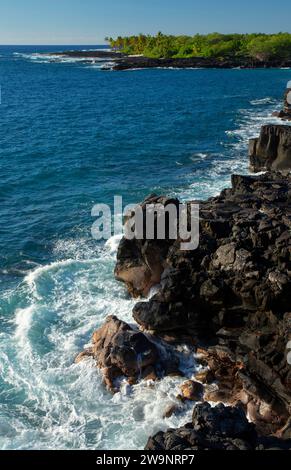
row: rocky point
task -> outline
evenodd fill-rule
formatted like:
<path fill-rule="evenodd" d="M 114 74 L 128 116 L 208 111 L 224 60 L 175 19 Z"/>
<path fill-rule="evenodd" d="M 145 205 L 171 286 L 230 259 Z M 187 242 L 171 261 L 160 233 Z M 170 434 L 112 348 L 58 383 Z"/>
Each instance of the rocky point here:
<path fill-rule="evenodd" d="M 110 317 L 93 335 L 92 347 L 80 354 L 77 361 L 90 356 L 102 370 L 107 387 L 112 391 L 117 391 L 116 378 L 125 376 L 131 385 L 140 379 L 154 379 L 168 373 L 180 373 L 176 355 L 169 354 L 165 362 L 158 342 L 168 343 L 169 350 L 175 342 L 186 342 L 195 350 L 197 360 L 204 368 L 181 386 L 180 405 L 187 401 L 204 402 L 194 408 L 192 422 L 181 428 L 159 433 L 150 438 L 146 448 L 150 450 L 291 448 L 291 375 L 291 368 L 287 358 L 287 345 L 291 338 L 291 178 L 288 170 L 291 159 L 291 127 L 269 125 L 262 128 L 260 138 L 250 141 L 250 162 L 254 170 L 268 169 L 264 174 L 253 176 L 233 175 L 231 187 L 223 190 L 220 194 L 205 201 L 190 201 L 200 205 L 200 241 L 197 250 L 181 251 L 180 240 L 164 239 L 122 239 L 118 249 L 115 277 L 124 283 L 133 297 L 144 296 L 148 299 L 136 302 L 132 315 L 138 326 L 132 327 L 115 317 Z M 158 203 L 165 207 L 169 204 L 179 205 L 179 200 L 151 194 L 141 205 L 143 213 L 147 204 Z M 173 403 L 165 412 L 165 418 L 177 410 L 177 403 Z M 148 298 L 152 286 L 156 286 L 155 294 Z M 126 224 L 131 221 L 132 214 L 128 214 Z M 219 404 L 212 408 L 207 401 Z"/>

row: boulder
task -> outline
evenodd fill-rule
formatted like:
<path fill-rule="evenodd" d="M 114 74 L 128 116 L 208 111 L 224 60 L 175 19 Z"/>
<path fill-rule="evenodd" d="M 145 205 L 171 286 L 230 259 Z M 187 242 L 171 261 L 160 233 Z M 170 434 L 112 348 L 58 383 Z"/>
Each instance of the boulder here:
<path fill-rule="evenodd" d="M 261 127 L 261 132 L 259 138 L 250 140 L 249 147 L 249 151 L 250 167 L 252 171 L 256 172 L 264 170 L 269 170 L 290 171 L 291 167 L 291 126 L 283 125 L 266 125 Z"/>
<path fill-rule="evenodd" d="M 181 400 L 199 401 L 202 399 L 203 391 L 203 385 L 197 381 L 189 380 L 182 384 L 180 388 L 181 390 L 181 395 L 178 395 L 178 399 L 179 398 L 183 399 Z"/>
<path fill-rule="evenodd" d="M 212 383 L 215 379 L 215 375 L 212 373 L 210 369 L 205 369 L 200 371 L 195 375 L 195 379 L 200 382 L 204 384 L 208 384 Z"/>
<path fill-rule="evenodd" d="M 115 392 L 119 390 L 114 379 L 123 376 L 128 377 L 130 382 L 133 383 L 139 378 L 156 379 L 156 370 L 159 360 L 159 355 L 157 347 L 141 332 L 133 329 L 126 323 L 113 316 L 109 316 L 106 320 L 103 326 L 94 332 L 92 340 L 92 347 L 76 357 L 76 363 L 87 356 L 93 357 L 98 368 L 102 369 L 105 384 L 110 391 Z"/>
<path fill-rule="evenodd" d="M 179 410 L 179 408 L 177 404 L 173 402 L 174 403 L 169 404 L 166 408 L 163 415 L 164 420 L 165 418 L 169 418 L 173 415 L 176 414 Z"/>

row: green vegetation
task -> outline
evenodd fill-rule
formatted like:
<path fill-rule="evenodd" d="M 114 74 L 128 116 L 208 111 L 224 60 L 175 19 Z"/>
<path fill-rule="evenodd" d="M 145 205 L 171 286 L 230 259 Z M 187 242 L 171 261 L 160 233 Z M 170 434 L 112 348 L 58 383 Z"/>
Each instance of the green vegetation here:
<path fill-rule="evenodd" d="M 214 33 L 206 35 L 184 36 L 165 35 L 160 32 L 155 36 L 145 35 L 141 34 L 137 36 L 110 38 L 105 38 L 112 48 L 118 51 L 133 55 L 141 54 L 147 57 L 156 58 L 186 58 L 188 57 L 237 58 L 247 57 L 256 60 L 264 61 L 272 59 L 291 59 L 291 34 L 287 33 L 281 33 L 269 35 L 265 34 L 226 34 Z"/>

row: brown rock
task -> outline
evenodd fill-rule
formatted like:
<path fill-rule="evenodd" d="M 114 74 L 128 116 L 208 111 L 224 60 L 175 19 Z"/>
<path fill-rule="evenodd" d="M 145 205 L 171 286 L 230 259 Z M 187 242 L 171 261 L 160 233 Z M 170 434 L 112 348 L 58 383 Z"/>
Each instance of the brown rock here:
<path fill-rule="evenodd" d="M 215 379 L 215 377 L 211 370 L 207 369 L 199 372 L 195 375 L 195 378 L 196 380 L 205 384 L 209 384 L 213 382 Z"/>
<path fill-rule="evenodd" d="M 133 329 L 127 324 L 114 316 L 109 316 L 102 327 L 95 331 L 92 338 L 93 344 L 89 354 L 95 359 L 97 367 L 102 369 L 105 384 L 111 391 L 116 392 L 116 388 L 114 382 L 117 377 L 124 376 L 129 377 L 131 382 L 145 375 L 152 378 L 156 378 L 155 367 L 159 359 L 158 351 L 155 345 L 142 333 Z M 79 360 L 88 355 L 87 350 L 78 356 Z"/>
<path fill-rule="evenodd" d="M 88 349 L 82 352 L 77 355 L 74 362 L 77 364 L 81 362 L 82 362 L 90 357 L 93 357 L 93 351 L 92 349 Z"/>
<path fill-rule="evenodd" d="M 181 388 L 181 395 L 184 399 L 192 401 L 200 401 L 202 397 L 203 393 L 203 386 L 201 383 L 191 380 L 187 381 L 181 385 L 180 390 Z"/>
<path fill-rule="evenodd" d="M 164 420 L 165 418 L 169 418 L 174 414 L 176 413 L 179 408 L 175 403 L 172 403 L 167 406 L 164 412 L 163 416 Z"/>
<path fill-rule="evenodd" d="M 158 376 L 156 372 L 155 367 L 151 366 L 148 366 L 143 370 L 142 377 L 145 381 L 156 381 L 158 378 Z"/>

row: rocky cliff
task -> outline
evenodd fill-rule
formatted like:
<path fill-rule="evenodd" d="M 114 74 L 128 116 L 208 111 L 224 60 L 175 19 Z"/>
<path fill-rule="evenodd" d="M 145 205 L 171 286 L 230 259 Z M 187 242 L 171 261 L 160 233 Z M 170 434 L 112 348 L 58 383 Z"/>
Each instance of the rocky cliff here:
<path fill-rule="evenodd" d="M 261 132 L 259 138 L 251 139 L 249 143 L 249 149 L 250 167 L 252 171 L 256 172 L 264 170 L 272 170 L 289 171 L 291 168 L 291 126 L 285 125 L 266 125 L 261 128 Z"/>
<path fill-rule="evenodd" d="M 200 243 L 197 250 L 186 252 L 180 250 L 178 240 L 167 247 L 163 262 L 165 269 L 161 276 L 159 290 L 150 300 L 136 304 L 133 313 L 134 318 L 141 327 L 165 338 L 169 335 L 176 337 L 188 335 L 190 342 L 194 340 L 205 362 L 212 371 L 214 380 L 219 383 L 219 388 L 213 392 L 207 391 L 207 398 L 212 401 L 235 403 L 242 400 L 247 411 L 262 432 L 269 433 L 277 431 L 285 426 L 291 411 L 291 369 L 287 361 L 287 344 L 291 339 L 291 316 L 290 312 L 291 290 L 291 178 L 278 173 L 268 173 L 258 177 L 233 175 L 232 188 L 224 190 L 219 196 L 200 203 Z M 136 241 L 132 239 L 130 252 L 136 252 L 142 264 L 143 254 Z M 122 243 L 119 252 L 124 259 L 124 247 Z M 288 426 L 283 435 L 290 435 L 290 430 Z"/>
<path fill-rule="evenodd" d="M 108 319 L 104 326 L 93 335 L 93 346 L 77 359 L 89 355 L 94 358 L 97 366 L 103 369 L 105 382 L 109 389 L 116 391 L 114 380 L 119 376 L 127 376 L 130 384 L 147 377 L 153 380 L 169 372 L 179 373 L 174 355 L 168 356 L 167 365 L 161 359 L 155 343 L 161 339 L 170 345 L 182 339 L 196 349 L 197 359 L 206 369 L 197 378 L 203 385 L 202 400 L 233 405 L 240 404 L 260 435 L 276 435 L 284 439 L 291 438 L 291 367 L 287 360 L 287 345 L 291 338 L 291 176 L 273 172 L 258 176 L 232 175 L 232 188 L 224 190 L 219 196 L 200 202 L 200 245 L 194 251 L 181 251 L 179 240 L 123 240 L 119 246 L 116 269 L 117 278 L 123 280 L 131 294 L 147 295 L 150 287 L 158 283 L 157 293 L 148 300 L 135 304 L 133 316 L 140 328 L 134 330 L 114 317 Z M 165 205 L 174 200 L 152 196 L 145 201 L 158 201 Z M 248 438 L 237 447 L 252 447 L 259 445 Z M 221 436 L 216 437 L 221 445 L 233 447 L 233 438 L 222 445 Z M 189 382 L 184 385 L 184 396 L 189 399 Z M 184 430 L 178 430 L 176 436 L 184 440 Z M 192 444 L 197 447 L 197 429 Z M 158 444 L 148 444 L 149 448 L 159 448 Z M 168 443 L 161 446 L 172 448 Z M 191 390 L 197 386 L 192 382 Z"/>
<path fill-rule="evenodd" d="M 291 366 L 288 352 L 291 336 L 291 176 L 288 170 L 291 160 L 291 127 L 268 125 L 263 127 L 259 138 L 250 142 L 250 159 L 254 170 L 268 169 L 272 170 L 258 176 L 232 175 L 232 187 L 224 190 L 219 195 L 204 201 L 190 201 L 187 206 L 189 216 L 191 203 L 199 204 L 200 241 L 197 250 L 181 251 L 181 240 L 169 237 L 170 226 L 167 218 L 164 241 L 157 238 L 147 239 L 145 226 L 142 238 L 122 239 L 118 249 L 115 277 L 124 283 L 132 297 L 148 296 L 151 288 L 156 285 L 156 293 L 150 298 L 136 303 L 132 313 L 138 327 L 133 328 L 114 317 L 109 317 L 101 328 L 94 333 L 91 348 L 78 355 L 77 362 L 90 355 L 103 371 L 105 384 L 113 392 L 118 391 L 117 378 L 126 376 L 130 385 L 141 379 L 155 380 L 166 374 L 181 374 L 172 346 L 179 341 L 190 344 L 204 369 L 193 380 L 187 381 L 181 388 L 180 400 L 206 401 L 204 405 L 194 408 L 193 422 L 180 429 L 158 434 L 148 440 L 147 449 L 213 449 L 218 448 L 237 449 L 291 448 L 291 392 Z M 165 208 L 170 204 L 179 209 L 179 200 L 151 195 L 139 205 L 144 216 L 147 205 L 157 203 Z M 227 404 L 232 408 L 221 405 L 211 410 L 208 401 Z M 159 343 L 167 344 L 167 353 L 162 355 Z M 131 223 L 132 213 L 126 217 L 126 223 Z M 173 407 L 165 416 L 175 412 Z"/>
<path fill-rule="evenodd" d="M 289 440 L 284 441 L 275 437 L 267 438 L 263 438 L 258 435 L 253 424 L 248 421 L 241 406 L 227 407 L 221 404 L 213 408 L 207 403 L 197 405 L 194 409 L 192 420 L 193 421 L 178 429 L 171 429 L 165 432 L 159 432 L 148 440 L 145 450 L 160 451 L 208 450 L 269 450 L 290 449 L 291 441 Z"/>

